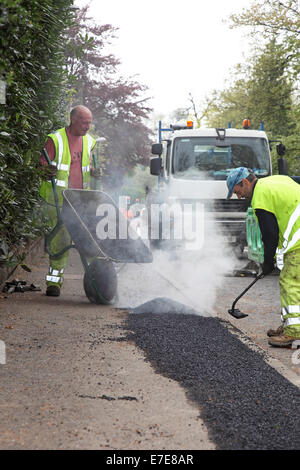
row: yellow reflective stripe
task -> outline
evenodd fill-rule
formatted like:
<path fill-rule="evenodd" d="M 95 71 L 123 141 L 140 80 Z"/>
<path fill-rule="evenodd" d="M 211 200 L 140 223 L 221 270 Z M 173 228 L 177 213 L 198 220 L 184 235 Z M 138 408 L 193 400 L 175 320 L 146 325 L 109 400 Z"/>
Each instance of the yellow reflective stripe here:
<path fill-rule="evenodd" d="M 56 276 L 51 276 L 47 275 L 46 277 L 46 281 L 48 281 L 58 283 L 61 281 L 61 278 Z"/>
<path fill-rule="evenodd" d="M 289 319 L 286 317 L 288 317 L 292 315 L 296 315 L 300 314 L 300 305 L 290 305 L 282 308 L 281 316 L 281 320 L 283 321 Z M 296 318 L 297 320 L 297 317 L 293 317 L 294 320 Z"/>
<path fill-rule="evenodd" d="M 87 137 L 88 151 L 90 154 L 93 145 L 93 141 L 94 141 L 92 137 L 88 134 L 85 136 Z"/>
<path fill-rule="evenodd" d="M 281 252 L 285 253 L 286 252 L 295 245 L 300 238 L 300 229 L 298 229 L 295 233 L 290 241 L 287 245 L 285 249 Z"/>
<path fill-rule="evenodd" d="M 290 241 L 289 243 L 288 240 L 293 227 L 300 215 L 300 204 L 298 204 L 298 205 L 294 211 L 291 215 L 286 229 L 283 236 L 284 240 L 283 239 L 283 244 L 281 250 L 279 250 L 279 253 L 283 254 L 285 253 L 291 248 L 299 241 L 300 237 L 300 229 L 297 230 Z"/>
<path fill-rule="evenodd" d="M 64 146 L 63 145 L 63 140 L 61 135 L 58 131 L 55 135 L 56 135 L 58 142 L 58 165 L 61 165 L 62 161 L 63 151 Z"/>
<path fill-rule="evenodd" d="M 55 269 L 51 267 L 49 269 L 49 273 L 55 276 L 59 275 L 57 274 L 62 274 L 64 272 L 64 268 L 63 268 L 60 270 Z"/>
<path fill-rule="evenodd" d="M 57 166 L 58 170 L 69 171 L 69 165 L 65 164 L 58 164 Z"/>
<path fill-rule="evenodd" d="M 55 180 L 56 185 L 60 187 L 66 187 L 66 182 L 62 180 Z"/>
<path fill-rule="evenodd" d="M 293 226 L 300 215 L 300 204 L 298 204 L 298 205 L 294 211 L 291 215 L 285 232 L 283 236 L 284 240 L 284 244 L 286 245 Z"/>
<path fill-rule="evenodd" d="M 53 166 L 57 167 L 58 170 L 69 171 L 69 165 L 65 164 L 57 164 L 57 162 L 56 161 L 52 161 L 49 163 Z"/>
<path fill-rule="evenodd" d="M 300 319 L 299 317 L 297 318 L 287 318 L 284 323 L 285 328 L 286 327 L 288 326 L 300 324 Z"/>
<path fill-rule="evenodd" d="M 300 306 L 298 305 L 291 305 L 284 307 L 285 312 L 288 314 L 296 313 L 300 313 Z"/>
<path fill-rule="evenodd" d="M 86 172 L 90 171 L 90 166 L 86 166 L 82 167 L 82 172 Z"/>
<path fill-rule="evenodd" d="M 277 247 L 276 252 L 276 265 L 279 270 L 282 270 L 284 265 L 284 255 Z"/>

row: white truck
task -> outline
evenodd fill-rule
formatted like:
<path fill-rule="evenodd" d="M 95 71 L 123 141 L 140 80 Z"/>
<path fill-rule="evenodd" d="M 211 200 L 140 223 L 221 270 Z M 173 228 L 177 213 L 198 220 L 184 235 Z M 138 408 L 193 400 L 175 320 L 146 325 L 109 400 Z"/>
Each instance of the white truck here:
<path fill-rule="evenodd" d="M 175 203 L 183 205 L 198 202 L 202 204 L 204 209 L 206 220 L 213 220 L 215 228 L 241 253 L 246 245 L 246 212 L 249 205 L 248 201 L 238 199 L 234 194 L 231 199 L 227 199 L 227 189 L 226 180 L 229 173 L 233 168 L 244 166 L 252 169 L 258 178 L 265 177 L 272 174 L 272 168 L 270 150 L 270 143 L 266 134 L 263 130 L 249 130 L 249 121 L 244 120 L 245 128 L 241 129 L 227 128 L 203 128 L 193 129 L 191 121 L 184 125 L 172 125 L 165 130 L 159 122 L 159 142 L 152 145 L 152 152 L 155 156 L 150 159 L 150 174 L 158 176 L 158 192 L 151 201 L 171 205 Z M 287 174 L 286 160 L 281 157 L 284 153 L 284 147 L 281 142 L 277 147 L 277 151 L 280 157 L 278 161 L 279 173 Z M 159 245 L 163 238 L 162 233 L 162 226 L 155 238 L 151 237 L 151 246 Z M 148 224 L 148 233 L 150 234 L 149 226 L 154 224 L 149 215 Z M 148 207 L 148 214 L 152 213 Z"/>

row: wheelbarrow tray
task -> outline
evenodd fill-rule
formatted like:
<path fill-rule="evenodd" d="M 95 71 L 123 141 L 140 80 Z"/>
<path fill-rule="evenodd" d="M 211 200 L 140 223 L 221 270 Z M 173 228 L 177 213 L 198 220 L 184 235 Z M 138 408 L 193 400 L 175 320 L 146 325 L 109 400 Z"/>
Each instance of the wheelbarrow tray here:
<path fill-rule="evenodd" d="M 121 212 L 110 196 L 104 192 L 100 191 L 68 189 L 63 191 L 63 196 L 62 219 L 76 247 L 80 254 L 89 258 L 100 257 L 108 258 L 115 262 L 122 263 L 151 263 L 153 260 L 152 253 L 141 238 L 131 228 L 128 221 Z M 107 227 L 107 237 L 105 238 L 103 234 L 103 227 Z M 112 230 L 108 231 L 109 226 Z"/>

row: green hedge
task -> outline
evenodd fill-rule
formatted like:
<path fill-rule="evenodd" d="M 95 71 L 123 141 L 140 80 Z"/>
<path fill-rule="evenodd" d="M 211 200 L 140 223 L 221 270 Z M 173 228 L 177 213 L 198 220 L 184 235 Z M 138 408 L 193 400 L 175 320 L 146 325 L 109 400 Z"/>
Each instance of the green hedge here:
<path fill-rule="evenodd" d="M 36 166 L 46 135 L 50 131 L 62 126 L 65 121 L 65 113 L 68 96 L 66 90 L 66 73 L 64 69 L 64 32 L 72 20 L 73 13 L 71 9 L 74 0 L 1 0 L 0 13 L 0 33 L 2 49 L 0 56 L 0 79 L 6 82 L 6 104 L 0 104 L 0 198 L 1 202 L 0 217 L 0 262 L 8 262 L 14 250 L 30 238 L 34 238 L 41 232 L 42 222 L 39 209 L 39 195 L 40 177 Z"/>

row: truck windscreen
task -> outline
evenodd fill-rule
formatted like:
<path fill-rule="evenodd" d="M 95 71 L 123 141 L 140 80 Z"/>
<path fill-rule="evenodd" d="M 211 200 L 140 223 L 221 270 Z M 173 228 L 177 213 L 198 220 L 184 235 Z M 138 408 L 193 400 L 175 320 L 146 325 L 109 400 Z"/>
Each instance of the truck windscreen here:
<path fill-rule="evenodd" d="M 226 137 L 226 141 L 230 144 L 230 147 L 219 147 L 217 139 L 213 137 L 192 137 L 190 138 L 176 138 L 174 142 L 172 164 L 172 171 L 175 177 L 179 178 L 198 179 L 205 179 L 226 180 L 231 169 L 242 166 L 253 169 L 256 176 L 265 176 L 270 174 L 270 167 L 268 143 L 265 138 L 247 137 Z"/>

